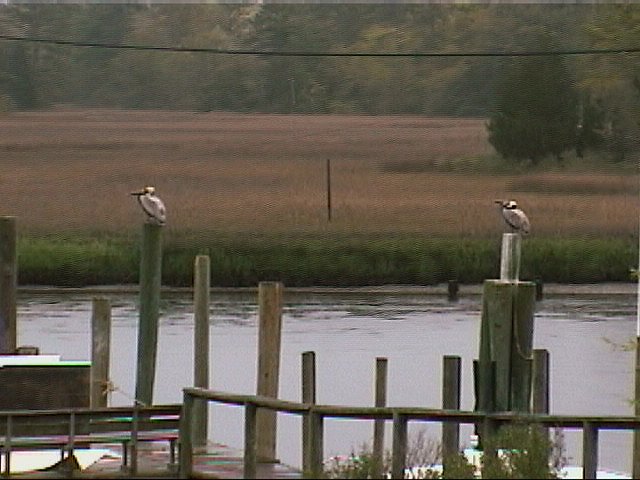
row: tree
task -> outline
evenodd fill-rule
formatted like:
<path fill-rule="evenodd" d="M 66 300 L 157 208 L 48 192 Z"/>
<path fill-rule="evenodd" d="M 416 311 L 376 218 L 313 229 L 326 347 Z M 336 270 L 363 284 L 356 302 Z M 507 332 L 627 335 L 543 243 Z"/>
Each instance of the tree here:
<path fill-rule="evenodd" d="M 516 59 L 508 67 L 502 83 L 497 94 L 496 106 L 490 117 L 488 126 L 490 142 L 499 154 L 508 159 L 521 160 L 529 160 L 534 164 L 547 155 L 552 155 L 561 160 L 563 152 L 575 146 L 578 121 L 578 105 L 576 91 L 570 80 L 570 75 L 560 56 L 528 57 Z"/>

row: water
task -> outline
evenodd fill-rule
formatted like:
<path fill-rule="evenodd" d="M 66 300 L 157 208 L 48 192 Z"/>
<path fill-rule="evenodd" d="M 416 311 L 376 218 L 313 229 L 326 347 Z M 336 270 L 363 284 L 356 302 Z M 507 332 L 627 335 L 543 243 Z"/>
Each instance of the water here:
<path fill-rule="evenodd" d="M 388 357 L 388 404 L 392 406 L 421 406 L 437 408 L 441 406 L 441 372 L 443 355 L 459 355 L 462 359 L 462 409 L 473 409 L 472 362 L 478 355 L 481 296 L 467 296 L 452 304 L 443 297 L 431 295 L 309 294 L 286 294 L 284 307 L 280 383 L 280 398 L 295 401 L 300 399 L 301 352 L 311 350 L 317 353 L 317 403 L 365 406 L 373 404 L 375 357 Z M 551 373 L 551 413 L 583 415 L 632 415 L 634 353 L 619 347 L 635 338 L 636 318 L 636 295 L 548 296 L 537 304 L 533 347 L 550 351 Z M 211 387 L 220 391 L 255 394 L 257 338 L 257 294 L 233 294 L 212 295 L 211 314 Z M 91 294 L 22 294 L 18 300 L 18 345 L 37 345 L 43 353 L 59 353 L 64 360 L 90 360 Z M 162 302 L 154 402 L 182 402 L 182 388 L 193 383 L 193 310 L 190 295 L 166 295 Z M 138 312 L 136 295 L 111 295 L 112 327 L 111 377 L 117 388 L 111 399 L 111 405 L 130 405 L 135 387 L 135 366 Z M 347 454 L 371 440 L 373 425 L 370 421 L 327 420 L 325 435 L 325 455 Z M 219 406 L 211 407 L 210 438 L 239 448 L 243 443 L 243 410 L 237 407 Z M 631 433 L 600 432 L 600 467 L 622 471 L 631 471 Z M 281 414 L 278 421 L 278 458 L 284 462 L 300 466 L 300 418 Z M 581 433 L 565 431 L 566 449 L 571 463 L 581 463 Z M 421 430 L 438 440 L 440 429 L 436 424 L 410 423 L 410 436 Z M 471 430 L 463 426 L 461 440 L 467 444 Z M 385 439 L 390 448 L 391 428 L 389 424 Z"/>

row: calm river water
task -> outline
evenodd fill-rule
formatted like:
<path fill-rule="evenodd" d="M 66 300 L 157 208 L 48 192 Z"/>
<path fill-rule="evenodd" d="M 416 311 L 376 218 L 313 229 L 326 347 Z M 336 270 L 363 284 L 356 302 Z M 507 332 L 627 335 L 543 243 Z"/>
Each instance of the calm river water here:
<path fill-rule="evenodd" d="M 300 398 L 301 352 L 316 351 L 318 403 L 370 406 L 373 402 L 375 357 L 389 358 L 388 405 L 440 407 L 442 356 L 459 355 L 463 361 L 462 408 L 472 410 L 474 401 L 471 366 L 478 353 L 481 296 L 469 295 L 453 303 L 438 295 L 347 294 L 285 294 L 280 383 L 280 398 L 296 401 Z M 548 296 L 537 304 L 533 347 L 550 350 L 551 372 L 551 413 L 563 414 L 632 415 L 634 354 L 619 347 L 636 337 L 636 295 Z M 231 293 L 211 295 L 211 388 L 248 395 L 256 392 L 257 295 Z M 41 294 L 20 294 L 18 300 L 18 345 L 37 345 L 43 353 L 61 354 L 63 360 L 90 360 L 90 326 L 92 294 Z M 181 388 L 191 384 L 193 377 L 193 308 L 190 294 L 163 295 L 159 339 L 154 402 L 182 402 Z M 112 307 L 112 338 L 111 377 L 118 390 L 112 394 L 111 405 L 130 405 L 135 387 L 135 363 L 137 344 L 138 299 L 136 294 L 109 294 Z M 373 424 L 367 421 L 327 420 L 324 454 L 347 454 L 371 439 Z M 211 409 L 210 439 L 236 447 L 242 447 L 243 411 L 237 407 L 216 406 Z M 630 472 L 631 434 L 617 432 L 600 433 L 600 467 Z M 300 466 L 300 419 L 283 415 L 278 420 L 278 456 L 285 463 Z M 565 441 L 570 463 L 581 462 L 579 433 L 566 431 Z M 438 440 L 439 426 L 411 423 L 410 435 L 421 429 Z M 470 430 L 463 428 L 461 441 L 468 444 Z M 391 432 L 389 424 L 385 440 L 390 448 Z"/>

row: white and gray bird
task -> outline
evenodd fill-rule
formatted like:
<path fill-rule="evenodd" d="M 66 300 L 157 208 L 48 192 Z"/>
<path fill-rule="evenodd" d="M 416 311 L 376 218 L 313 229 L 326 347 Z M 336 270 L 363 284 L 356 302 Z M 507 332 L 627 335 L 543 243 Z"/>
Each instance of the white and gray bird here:
<path fill-rule="evenodd" d="M 518 206 L 514 200 L 505 201 L 501 200 L 495 200 L 495 202 L 501 206 L 501 211 L 503 218 L 513 233 L 521 233 L 528 234 L 530 231 L 530 223 L 526 214 Z"/>
<path fill-rule="evenodd" d="M 166 209 L 163 202 L 155 193 L 155 188 L 152 186 L 146 186 L 145 188 L 139 191 L 132 192 L 131 195 L 138 196 L 138 201 L 145 213 L 146 213 L 148 222 L 158 225 L 164 225 L 166 222 Z"/>

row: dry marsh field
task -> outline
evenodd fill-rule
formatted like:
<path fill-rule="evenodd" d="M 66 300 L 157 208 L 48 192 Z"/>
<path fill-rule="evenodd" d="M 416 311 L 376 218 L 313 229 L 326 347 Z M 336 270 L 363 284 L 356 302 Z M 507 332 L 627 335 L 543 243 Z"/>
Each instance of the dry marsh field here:
<path fill-rule="evenodd" d="M 168 207 L 168 229 L 174 233 L 203 231 L 289 234 L 304 233 L 419 233 L 427 235 L 489 236 L 503 229 L 493 199 L 514 197 L 530 216 L 534 235 L 573 236 L 577 235 L 630 236 L 638 233 L 638 175 L 594 173 L 552 173 L 519 174 L 482 170 L 482 163 L 495 156 L 487 141 L 484 120 L 410 117 L 324 116 L 55 109 L 50 111 L 5 114 L 0 119 L 0 215 L 17 215 L 20 232 L 59 234 L 99 231 L 137 232 L 143 216 L 130 192 L 151 183 Z M 332 221 L 327 223 L 326 159 L 331 159 Z"/>

